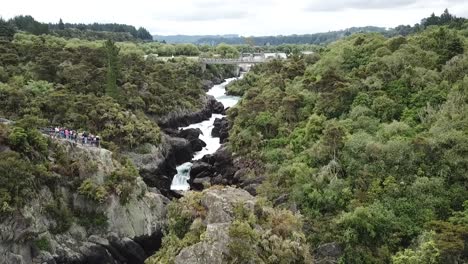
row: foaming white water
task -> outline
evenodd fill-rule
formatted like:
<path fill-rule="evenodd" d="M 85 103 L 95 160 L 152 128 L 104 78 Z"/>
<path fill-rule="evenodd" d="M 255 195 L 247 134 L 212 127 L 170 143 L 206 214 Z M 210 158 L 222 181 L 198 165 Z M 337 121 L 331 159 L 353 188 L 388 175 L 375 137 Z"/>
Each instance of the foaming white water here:
<path fill-rule="evenodd" d="M 221 146 L 219 138 L 215 138 L 211 136 L 211 132 L 214 126 L 213 124 L 215 119 L 224 117 L 224 115 L 214 113 L 210 119 L 184 127 L 178 129 L 184 129 L 191 128 L 200 129 L 203 133 L 198 137 L 205 142 L 207 146 L 195 154 L 193 160 L 199 160 L 205 155 L 215 153 L 217 149 Z M 239 101 L 240 97 L 226 95 L 226 85 L 238 78 L 229 78 L 219 85 L 215 85 L 206 93 L 215 97 L 215 99 L 223 104 L 225 108 L 234 106 Z M 187 182 L 192 164 L 189 162 L 178 166 L 177 169 L 178 173 L 174 176 L 171 188 L 173 190 L 189 190 L 189 185 Z"/>
<path fill-rule="evenodd" d="M 189 189 L 189 185 L 187 182 L 189 179 L 190 174 L 190 170 L 192 166 L 192 163 L 188 162 L 181 165 L 177 166 L 177 173 L 173 180 L 171 187 L 172 190 L 180 190 L 185 191 Z"/>

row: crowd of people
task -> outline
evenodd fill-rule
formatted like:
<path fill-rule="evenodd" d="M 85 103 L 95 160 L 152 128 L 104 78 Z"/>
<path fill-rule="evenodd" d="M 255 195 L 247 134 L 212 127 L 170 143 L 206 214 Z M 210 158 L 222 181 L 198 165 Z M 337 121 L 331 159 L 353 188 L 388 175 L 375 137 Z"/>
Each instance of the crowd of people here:
<path fill-rule="evenodd" d="M 76 143 L 80 143 L 83 145 L 88 145 L 98 147 L 100 147 L 101 140 L 99 136 L 98 135 L 94 135 L 85 131 L 80 131 L 80 132 L 66 128 L 59 127 L 56 127 L 52 128 L 48 128 L 48 132 L 51 137 L 52 138 L 63 139 L 71 141 Z"/>

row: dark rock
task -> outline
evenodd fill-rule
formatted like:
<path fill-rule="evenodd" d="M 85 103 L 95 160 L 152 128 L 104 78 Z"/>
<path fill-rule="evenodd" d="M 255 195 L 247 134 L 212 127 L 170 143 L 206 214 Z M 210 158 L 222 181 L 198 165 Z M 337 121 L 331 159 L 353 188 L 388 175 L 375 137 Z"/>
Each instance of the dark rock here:
<path fill-rule="evenodd" d="M 213 113 L 218 114 L 223 114 L 223 115 L 225 114 L 225 110 L 224 106 L 221 102 L 217 101 L 213 104 Z"/>
<path fill-rule="evenodd" d="M 324 244 L 319 246 L 315 251 L 314 257 L 317 263 L 322 263 L 329 264 L 338 263 L 340 258 L 343 254 L 343 250 L 342 246 L 335 242 L 331 242 L 331 243 Z"/>
<path fill-rule="evenodd" d="M 164 133 L 172 137 L 180 137 L 180 130 L 179 130 L 175 128 L 164 128 L 162 129 Z"/>
<path fill-rule="evenodd" d="M 203 107 L 199 111 L 193 112 L 186 110 L 178 112 L 173 112 L 165 116 L 161 117 L 153 117 L 160 127 L 165 128 L 163 129 L 170 128 L 175 128 L 180 127 L 187 126 L 191 124 L 198 123 L 203 121 L 209 119 L 214 111 L 215 106 L 217 103 L 216 99 L 212 96 L 207 96 L 202 99 L 204 100 Z"/>
<path fill-rule="evenodd" d="M 190 174 L 191 178 L 200 178 L 200 176 L 200 175 L 204 175 L 202 177 L 206 177 L 204 174 L 208 173 L 211 174 L 213 173 L 213 168 L 210 164 L 203 162 L 195 161 L 190 170 Z"/>
<path fill-rule="evenodd" d="M 193 153 L 190 142 L 187 142 L 187 140 L 172 140 L 172 149 L 174 156 L 176 164 L 181 164 L 190 161 L 192 158 Z"/>
<path fill-rule="evenodd" d="M 212 154 L 208 154 L 204 156 L 203 156 L 201 160 L 200 161 L 213 165 L 214 165 L 215 161 L 215 159 L 213 155 Z"/>
<path fill-rule="evenodd" d="M 212 185 L 227 185 L 229 183 L 222 175 L 218 174 L 216 174 L 215 177 L 213 177 L 211 181 Z"/>
<path fill-rule="evenodd" d="M 220 84 L 224 82 L 224 78 L 220 76 L 216 76 L 212 78 L 212 82 L 215 84 Z"/>
<path fill-rule="evenodd" d="M 231 152 L 224 146 L 223 146 L 212 155 L 206 155 L 200 160 L 194 162 L 190 172 L 190 176 L 189 183 L 192 189 L 197 190 L 203 190 L 205 185 L 213 185 L 217 184 L 226 185 L 234 184 L 233 177 L 236 171 L 233 165 L 233 161 Z"/>
<path fill-rule="evenodd" d="M 93 245 L 89 247 L 87 247 L 82 249 L 82 254 L 87 257 L 85 257 L 85 262 L 82 263 L 93 264 L 114 264 L 118 263 L 106 248 L 100 245 Z"/>
<path fill-rule="evenodd" d="M 257 194 L 257 190 L 256 190 L 259 185 L 257 184 L 253 184 L 249 185 L 243 188 L 245 190 L 250 194 L 254 196 L 258 195 Z"/>
<path fill-rule="evenodd" d="M 223 117 L 222 119 L 216 118 L 213 124 L 214 127 L 213 128 L 211 134 L 214 137 L 218 137 L 220 138 L 220 142 L 223 143 L 227 142 L 229 135 L 229 131 L 230 127 L 229 122 L 227 118 Z"/>
<path fill-rule="evenodd" d="M 211 178 L 207 177 L 203 178 L 198 178 L 194 179 L 191 185 L 192 190 L 200 191 L 206 188 L 206 187 L 211 185 Z"/>
<path fill-rule="evenodd" d="M 149 256 L 153 255 L 156 251 L 160 249 L 162 242 L 163 235 L 162 231 L 159 231 L 154 233 L 150 236 L 143 236 L 135 238 L 134 241 L 140 245 L 145 252 L 147 256 Z"/>
<path fill-rule="evenodd" d="M 205 91 L 207 91 L 214 86 L 214 84 L 212 80 L 202 80 L 202 86 Z"/>
<path fill-rule="evenodd" d="M 117 251 L 115 253 L 111 251 L 113 256 L 117 254 L 123 258 L 123 262 L 130 263 L 140 264 L 144 264 L 145 259 L 148 257 L 146 253 L 140 245 L 134 241 L 128 238 L 120 240 L 116 239 L 110 241 L 111 246 Z"/>
<path fill-rule="evenodd" d="M 233 159 L 232 154 L 228 149 L 226 146 L 223 146 L 215 152 L 213 156 L 215 161 L 214 166 L 215 167 L 217 172 L 226 176 L 231 173 L 233 174 L 228 176 L 231 180 L 236 170 L 233 166 Z"/>
<path fill-rule="evenodd" d="M 80 248 L 80 255 L 73 255 L 65 257 L 67 255 L 60 252 L 56 255 L 53 263 L 62 264 L 142 264 L 150 256 L 154 254 L 161 246 L 163 234 L 161 230 L 149 236 L 143 236 L 132 239 L 128 238 L 119 238 L 115 235 L 111 235 L 108 242 L 107 240 L 97 236 L 89 237 L 94 243 L 88 243 L 84 246 Z"/>
<path fill-rule="evenodd" d="M 242 181 L 245 177 L 248 172 L 248 170 L 244 168 L 240 168 L 242 169 L 237 170 L 234 175 L 233 177 L 233 181 L 234 180 L 238 182 Z"/>
<path fill-rule="evenodd" d="M 203 148 L 207 146 L 205 142 L 203 140 L 199 139 L 197 139 L 190 141 L 190 142 L 192 149 L 193 152 L 197 152 L 202 150 Z"/>
<path fill-rule="evenodd" d="M 172 137 L 184 138 L 184 139 L 188 140 L 192 149 L 189 151 L 192 155 L 193 152 L 201 151 L 205 146 L 206 148 L 206 143 L 198 137 L 203 133 L 200 129 L 191 128 L 187 129 L 179 130 L 171 128 L 167 128 L 163 129 L 164 132 Z"/>
<path fill-rule="evenodd" d="M 189 129 L 184 129 L 179 131 L 178 137 L 181 137 L 186 139 L 190 141 L 191 140 L 198 139 L 201 134 L 203 134 L 201 130 L 197 128 L 187 128 Z"/>
<path fill-rule="evenodd" d="M 236 175 L 238 172 L 238 170 L 235 174 L 234 179 L 239 181 L 239 186 L 242 188 L 246 187 L 250 185 L 258 185 L 262 183 L 266 178 L 266 177 L 247 178 L 246 179 L 246 174 L 242 175 L 242 177 L 237 179 L 236 176 Z M 245 173 L 245 170 L 244 171 Z"/>

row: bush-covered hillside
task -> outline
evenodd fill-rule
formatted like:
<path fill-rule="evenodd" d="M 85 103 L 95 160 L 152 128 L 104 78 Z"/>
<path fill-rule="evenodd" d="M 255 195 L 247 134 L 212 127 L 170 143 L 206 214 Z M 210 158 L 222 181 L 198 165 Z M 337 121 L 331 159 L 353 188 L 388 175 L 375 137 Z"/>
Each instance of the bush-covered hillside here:
<path fill-rule="evenodd" d="M 274 201 L 288 193 L 288 201 L 284 206 L 297 205 L 304 217 L 304 229 L 312 250 L 325 243 L 337 242 L 344 247 L 342 263 L 461 263 L 468 262 L 468 76 L 468 22 L 456 27 L 431 26 L 420 32 L 404 37 L 386 38 L 379 34 L 357 34 L 332 44 L 321 52 L 306 56 L 293 56 L 285 61 L 275 61 L 257 66 L 240 81 L 230 87 L 231 93 L 244 94 L 240 105 L 229 111 L 230 118 L 234 123 L 230 138 L 230 146 L 237 154 L 254 160 L 261 165 L 251 169 L 251 175 L 268 177 L 259 189 L 260 194 Z"/>
<path fill-rule="evenodd" d="M 17 33 L 8 37 L 4 35 L 0 42 L 0 116 L 14 120 L 27 119 L 36 123 L 37 127 L 52 126 L 62 126 L 70 128 L 87 130 L 102 135 L 105 141 L 112 142 L 120 146 L 132 146 L 142 143 L 159 143 L 159 127 L 147 117 L 157 118 L 169 113 L 184 110 L 195 110 L 201 108 L 203 94 L 202 79 L 218 78 L 228 74 L 229 68 L 209 67 L 205 73 L 201 73 L 201 68 L 197 62 L 181 58 L 166 62 L 149 57 L 145 60 L 145 45 L 128 42 L 116 43 L 109 41 L 90 41 L 75 39 L 68 40 L 48 35 L 37 36 L 23 33 Z"/>

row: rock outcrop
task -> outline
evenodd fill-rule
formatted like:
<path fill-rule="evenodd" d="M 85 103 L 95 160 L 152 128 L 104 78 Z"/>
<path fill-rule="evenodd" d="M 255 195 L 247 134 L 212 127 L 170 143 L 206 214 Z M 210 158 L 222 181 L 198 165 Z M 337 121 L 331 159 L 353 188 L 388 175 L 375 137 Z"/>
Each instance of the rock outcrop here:
<path fill-rule="evenodd" d="M 176 137 L 183 138 L 189 141 L 190 144 L 192 149 L 192 152 L 196 152 L 202 150 L 205 146 L 206 148 L 206 143 L 198 137 L 202 134 L 202 130 L 193 128 L 183 129 L 178 130 L 176 129 L 168 128 L 163 130 L 165 133 L 172 137 Z"/>
<path fill-rule="evenodd" d="M 161 243 L 162 233 L 166 218 L 166 205 L 170 201 L 156 189 L 148 187 L 140 177 L 136 178 L 134 185 L 128 198 L 124 204 L 117 193 L 109 193 L 105 199 L 99 202 L 86 197 L 78 192 L 76 184 L 87 180 L 97 185 L 104 184 L 108 176 L 123 166 L 113 158 L 111 152 L 104 149 L 85 147 L 65 141 L 60 141 L 65 154 L 77 163 L 91 161 L 93 169 L 89 170 L 89 164 L 84 164 L 84 172 L 80 170 L 71 176 L 61 176 L 61 182 L 56 188 L 51 189 L 46 185 L 42 185 L 38 191 L 37 197 L 20 210 L 0 218 L 0 264 L 29 264 L 33 263 L 62 264 L 121 264 L 128 263 L 143 264 L 144 260 L 158 249 Z M 67 223 L 67 228 L 57 229 Z M 96 223 L 98 215 L 101 220 Z"/>
<path fill-rule="evenodd" d="M 180 264 L 212 264 L 235 263 L 313 263 L 305 237 L 301 229 L 301 223 L 300 216 L 285 210 L 278 210 L 263 204 L 254 197 L 244 190 L 231 187 L 222 187 L 216 186 L 200 192 L 190 192 L 172 205 L 178 214 L 169 213 L 170 221 L 179 223 L 169 226 L 168 231 L 171 236 L 163 245 L 159 252 L 147 260 L 147 264 L 171 263 Z M 182 223 L 180 213 L 186 217 L 190 214 Z M 177 233 L 178 238 L 173 237 Z M 181 245 L 179 238 L 183 241 Z"/>
<path fill-rule="evenodd" d="M 206 225 L 206 230 L 203 241 L 186 248 L 182 249 L 175 259 L 175 264 L 184 264 L 188 263 L 195 264 L 214 264 L 225 263 L 225 256 L 229 254 L 228 244 L 230 240 L 229 233 L 229 229 L 234 217 L 233 207 L 237 204 L 241 203 L 253 211 L 256 199 L 246 192 L 246 191 L 229 187 L 221 189 L 212 189 L 205 191 L 201 203 L 207 210 L 207 214 L 205 219 Z"/>
<path fill-rule="evenodd" d="M 174 111 L 167 115 L 162 117 L 154 118 L 154 120 L 158 123 L 160 127 L 165 128 L 175 128 L 187 126 L 191 124 L 197 123 L 201 122 L 210 118 L 215 111 L 215 108 L 218 109 L 219 105 L 215 98 L 209 95 L 205 95 L 201 99 L 203 107 L 199 110 L 194 112 L 185 108 Z"/>
<path fill-rule="evenodd" d="M 212 155 L 206 155 L 200 160 L 194 161 L 190 173 L 190 177 L 189 182 L 191 189 L 196 190 L 202 190 L 208 186 L 215 185 L 228 185 L 235 184 L 233 177 L 235 173 L 235 169 L 232 161 L 232 155 L 225 145 L 221 147 L 221 148 Z"/>
<path fill-rule="evenodd" d="M 192 159 L 194 151 L 190 141 L 186 139 L 177 137 L 173 137 L 163 134 L 161 144 L 157 146 L 151 145 L 144 146 L 142 151 L 138 152 L 134 151 L 125 153 L 126 156 L 130 158 L 138 169 L 141 176 L 148 186 L 157 188 L 161 193 L 168 197 L 179 196 L 171 191 L 170 188 L 173 178 L 177 173 L 176 166 L 189 161 Z"/>
<path fill-rule="evenodd" d="M 217 118 L 214 120 L 213 127 L 211 134 L 214 137 L 219 137 L 220 139 L 220 143 L 222 144 L 227 142 L 229 137 L 229 135 L 230 125 L 228 119 L 225 117 L 221 118 Z"/>
<path fill-rule="evenodd" d="M 193 162 L 193 165 L 190 171 L 190 176 L 189 183 L 192 190 L 202 190 L 210 186 L 217 185 L 232 185 L 237 186 L 247 191 L 252 195 L 256 195 L 256 189 L 265 179 L 265 177 L 251 177 L 250 171 L 258 169 L 258 165 L 253 161 L 248 161 L 244 159 L 234 157 L 230 150 L 226 145 L 222 145 L 213 155 L 206 155 L 201 159 Z"/>

